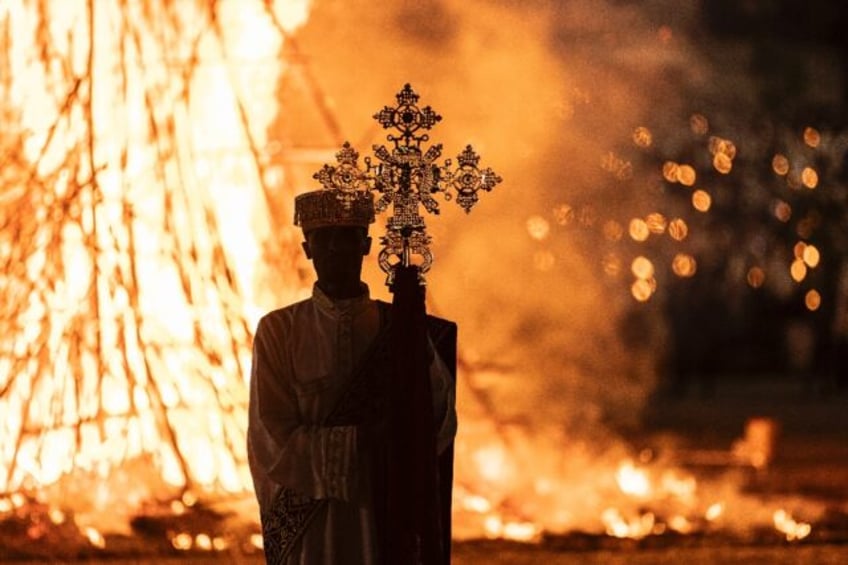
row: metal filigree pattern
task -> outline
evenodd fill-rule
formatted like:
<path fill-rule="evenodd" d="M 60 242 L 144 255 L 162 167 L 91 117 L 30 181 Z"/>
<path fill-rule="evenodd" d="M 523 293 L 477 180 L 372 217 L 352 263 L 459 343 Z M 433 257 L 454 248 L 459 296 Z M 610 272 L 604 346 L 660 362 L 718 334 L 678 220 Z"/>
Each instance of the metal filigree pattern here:
<path fill-rule="evenodd" d="M 490 167 L 482 170 L 477 166 L 480 158 L 469 145 L 456 158 L 456 168 L 449 158 L 441 165 L 437 163 L 442 153 L 442 144 L 435 144 L 426 149 L 421 146 L 429 140 L 428 131 L 443 118 L 428 106 L 420 107 L 418 94 L 407 83 L 396 96 L 396 106 L 386 106 L 372 117 L 386 130 L 396 130 L 386 136 L 392 146 L 377 145 L 373 147 L 375 161 L 366 156 L 363 169 L 358 166 L 358 154 L 347 142 L 338 154 L 336 166 L 325 165 L 315 176 L 325 188 L 339 191 L 338 195 L 348 206 L 364 189 L 378 193 L 375 205 L 377 212 L 390 211 L 385 234 L 380 240 L 382 247 L 378 259 L 380 267 L 387 275 L 387 285 L 393 284 L 395 265 L 418 265 L 422 285 L 434 259 L 429 248 L 431 242 L 420 208 L 437 215 L 440 211 L 435 195 L 441 193 L 446 201 L 454 199 L 468 213 L 477 202 L 479 191 L 489 191 L 502 180 Z"/>
<path fill-rule="evenodd" d="M 338 191 L 338 197 L 346 209 L 350 209 L 359 194 L 370 189 L 370 184 L 366 171 L 360 170 L 358 163 L 359 153 L 350 146 L 349 142 L 345 142 L 341 150 L 336 153 L 337 166 L 326 165 L 312 177 L 318 180 L 325 189 Z"/>

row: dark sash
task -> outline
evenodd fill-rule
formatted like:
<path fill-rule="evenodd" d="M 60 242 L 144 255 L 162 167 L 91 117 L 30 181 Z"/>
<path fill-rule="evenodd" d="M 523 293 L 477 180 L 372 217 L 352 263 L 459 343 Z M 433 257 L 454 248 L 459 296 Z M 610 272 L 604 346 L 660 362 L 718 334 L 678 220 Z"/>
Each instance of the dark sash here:
<path fill-rule="evenodd" d="M 331 412 L 323 421 L 324 426 L 361 425 L 376 422 L 386 417 L 389 389 L 388 385 L 392 368 L 390 353 L 389 316 L 391 305 L 377 301 L 380 317 L 380 331 Z M 312 520 L 329 501 L 325 499 L 315 499 L 284 486 L 271 506 L 261 517 L 265 557 L 268 565 L 284 564 Z M 443 528 L 443 548 L 446 556 L 445 563 L 450 563 L 450 529 L 453 462 L 453 443 L 439 457 L 441 520 Z M 456 324 L 428 315 L 427 320 L 430 338 L 449 370 L 455 384 L 456 350 Z M 376 512 L 378 533 L 381 529 L 381 513 L 379 507 Z M 380 486 L 380 477 L 375 477 L 375 488 Z M 376 457 L 386 457 L 384 452 Z"/>

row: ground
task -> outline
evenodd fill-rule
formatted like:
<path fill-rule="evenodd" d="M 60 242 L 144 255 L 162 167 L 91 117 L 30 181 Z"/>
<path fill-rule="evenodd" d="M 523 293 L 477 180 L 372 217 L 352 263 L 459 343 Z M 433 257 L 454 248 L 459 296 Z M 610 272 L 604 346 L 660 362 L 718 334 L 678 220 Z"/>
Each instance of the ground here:
<path fill-rule="evenodd" d="M 536 545 L 492 540 L 455 542 L 452 565 L 595 565 L 735 565 L 838 565 L 848 562 L 848 393 L 808 387 L 801 382 L 762 382 L 725 380 L 716 382 L 706 395 L 695 389 L 680 397 L 657 396 L 654 400 L 642 429 L 632 432 L 631 441 L 648 443 L 670 431 L 683 437 L 682 447 L 693 458 L 725 450 L 744 430 L 745 422 L 751 417 L 767 417 L 780 424 L 775 457 L 765 472 L 758 473 L 748 487 L 761 497 L 792 495 L 824 504 L 831 509 L 826 519 L 814 524 L 811 536 L 799 542 L 788 542 L 771 529 L 743 538 L 724 535 L 652 536 L 641 541 L 621 540 L 605 536 L 576 534 L 547 539 Z M 163 538 L 159 529 L 168 525 L 157 522 L 143 525 L 148 535 L 125 540 L 107 555 L 93 551 L 74 555 L 46 551 L 43 542 L 32 542 L 28 551 L 26 529 L 11 528 L 12 524 L 0 529 L 0 562 L 12 564 L 56 563 L 100 565 L 165 564 L 209 565 L 214 564 L 258 565 L 264 561 L 256 551 L 251 556 L 235 548 L 227 551 L 180 553 L 158 539 Z"/>

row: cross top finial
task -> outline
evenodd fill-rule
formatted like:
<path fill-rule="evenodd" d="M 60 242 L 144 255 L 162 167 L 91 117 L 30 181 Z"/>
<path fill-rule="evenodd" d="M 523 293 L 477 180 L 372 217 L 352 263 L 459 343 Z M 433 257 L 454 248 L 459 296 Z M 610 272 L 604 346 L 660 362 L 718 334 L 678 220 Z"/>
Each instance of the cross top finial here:
<path fill-rule="evenodd" d="M 373 146 L 374 155 L 378 162 L 374 164 L 369 156 L 364 159 L 364 168 L 360 168 L 358 161 L 359 154 L 346 142 L 336 156 L 337 166 L 326 165 L 314 175 L 324 188 L 337 191 L 338 198 L 347 206 L 367 190 L 380 194 L 374 206 L 379 213 L 391 208 L 391 214 L 387 221 L 386 234 L 379 239 L 382 246 L 378 259 L 380 267 L 387 275 L 387 285 L 392 286 L 396 264 L 419 266 L 420 282 L 424 284 L 424 274 L 430 270 L 433 258 L 429 246 L 431 240 L 420 212 L 420 205 L 429 213 L 439 214 L 439 204 L 433 196 L 441 192 L 446 201 L 453 199 L 468 213 L 478 200 L 479 191 L 489 191 L 502 180 L 491 168 L 481 170 L 478 166 L 480 158 L 469 144 L 457 157 L 456 168 L 449 158 L 441 165 L 435 163 L 442 153 L 442 144 L 435 144 L 424 150 L 421 145 L 429 140 L 428 131 L 443 118 L 427 106 L 418 106 L 419 95 L 407 83 L 396 95 L 397 105 L 385 107 L 373 116 L 385 129 L 395 129 L 398 133 L 389 133 L 386 139 L 393 144 L 391 150 L 382 145 Z"/>
<path fill-rule="evenodd" d="M 389 134 L 386 138 L 395 144 L 395 149 L 415 147 L 420 149 L 420 144 L 429 140 L 429 136 L 425 133 L 420 135 L 415 134 L 421 130 L 429 130 L 443 118 L 437 114 L 428 106 L 420 109 L 417 105 L 420 96 L 412 90 L 411 85 L 407 83 L 396 96 L 397 107 L 386 106 L 372 117 L 386 129 L 396 129 L 400 132 L 400 136 Z"/>

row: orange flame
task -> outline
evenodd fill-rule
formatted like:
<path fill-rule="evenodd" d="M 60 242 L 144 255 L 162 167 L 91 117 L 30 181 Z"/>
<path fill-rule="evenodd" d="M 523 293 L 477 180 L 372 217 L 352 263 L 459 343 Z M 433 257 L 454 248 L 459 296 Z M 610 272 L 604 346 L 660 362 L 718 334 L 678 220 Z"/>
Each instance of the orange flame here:
<path fill-rule="evenodd" d="M 136 505 L 157 490 L 190 489 L 247 493 L 251 488 L 244 450 L 250 329 L 259 311 L 252 292 L 265 211 L 263 169 L 267 127 L 277 115 L 276 86 L 287 65 L 279 55 L 289 33 L 307 20 L 308 2 L 148 2 L 141 4 L 5 1 L 0 17 L 5 34 L 2 113 L 17 127 L 2 139 L 5 154 L 3 205 L 20 210 L 0 235 L 0 259 L 22 266 L 0 276 L 0 411 L 4 416 L 0 431 L 0 492 L 46 489 L 72 476 L 93 485 L 66 502 L 101 509 Z M 98 528 L 82 530 L 95 546 L 103 544 Z M 128 469 L 142 474 L 129 479 Z"/>

